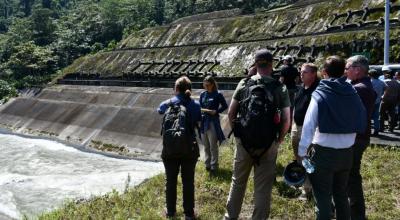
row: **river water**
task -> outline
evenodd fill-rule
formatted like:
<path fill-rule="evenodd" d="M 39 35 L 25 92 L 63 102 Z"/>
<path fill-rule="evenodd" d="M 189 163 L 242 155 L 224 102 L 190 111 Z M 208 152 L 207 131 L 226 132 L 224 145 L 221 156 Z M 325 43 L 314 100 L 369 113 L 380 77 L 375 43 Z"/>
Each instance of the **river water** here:
<path fill-rule="evenodd" d="M 0 219 L 20 219 L 24 215 L 31 217 L 60 206 L 68 199 L 88 198 L 94 195 L 101 195 L 114 190 L 123 191 L 128 183 L 130 187 L 139 184 L 144 180 L 163 171 L 162 163 L 119 159 L 109 157 L 98 154 L 83 152 L 75 148 L 50 140 L 23 137 L 11 134 L 0 134 Z M 130 181 L 126 181 L 130 175 Z"/>

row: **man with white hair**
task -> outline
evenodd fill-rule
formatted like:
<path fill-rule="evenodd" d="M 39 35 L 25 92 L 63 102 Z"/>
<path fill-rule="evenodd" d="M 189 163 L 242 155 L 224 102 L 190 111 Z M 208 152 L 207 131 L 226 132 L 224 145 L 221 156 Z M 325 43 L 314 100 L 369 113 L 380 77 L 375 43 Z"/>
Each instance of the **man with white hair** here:
<path fill-rule="evenodd" d="M 353 150 L 353 164 L 350 171 L 347 190 L 350 201 L 351 215 L 351 219 L 366 219 L 365 212 L 365 203 L 362 186 L 362 178 L 360 172 L 361 161 L 363 153 L 369 144 L 370 143 L 371 129 L 371 118 L 374 107 L 376 95 L 372 85 L 371 80 L 368 75 L 369 66 L 369 62 L 367 58 L 361 55 L 357 55 L 349 58 L 347 60 L 345 68 L 345 72 L 352 85 L 356 90 L 367 112 L 367 118 L 365 118 L 367 125 L 366 129 L 362 132 L 357 134 L 354 145 L 352 146 Z"/>

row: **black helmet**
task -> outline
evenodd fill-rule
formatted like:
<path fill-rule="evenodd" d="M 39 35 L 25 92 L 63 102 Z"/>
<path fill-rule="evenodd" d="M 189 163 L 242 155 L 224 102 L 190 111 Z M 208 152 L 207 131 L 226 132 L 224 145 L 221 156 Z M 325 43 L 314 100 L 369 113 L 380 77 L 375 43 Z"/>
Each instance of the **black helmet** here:
<path fill-rule="evenodd" d="M 296 162 L 298 161 L 293 161 L 286 166 L 284 170 L 283 176 L 285 183 L 291 186 L 299 187 L 300 186 L 304 183 L 306 175 L 306 171 L 304 167 L 301 165 Z"/>

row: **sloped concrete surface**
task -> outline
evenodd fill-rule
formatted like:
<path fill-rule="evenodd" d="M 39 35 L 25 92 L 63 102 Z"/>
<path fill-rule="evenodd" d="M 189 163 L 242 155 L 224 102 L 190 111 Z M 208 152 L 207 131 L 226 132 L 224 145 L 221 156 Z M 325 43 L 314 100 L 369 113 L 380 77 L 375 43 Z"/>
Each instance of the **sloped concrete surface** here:
<path fill-rule="evenodd" d="M 19 133 L 41 135 L 97 149 L 102 151 L 111 152 L 125 156 L 147 160 L 159 160 L 162 147 L 160 133 L 162 116 L 157 113 L 156 109 L 161 102 L 173 96 L 173 88 L 148 88 L 126 87 L 101 87 L 56 85 L 34 92 L 30 91 L 0 107 L 0 125 Z M 233 91 L 223 91 L 229 103 Z M 192 97 L 197 99 L 201 90 L 195 90 Z M 223 127 L 227 130 L 226 118 L 223 118 Z"/>

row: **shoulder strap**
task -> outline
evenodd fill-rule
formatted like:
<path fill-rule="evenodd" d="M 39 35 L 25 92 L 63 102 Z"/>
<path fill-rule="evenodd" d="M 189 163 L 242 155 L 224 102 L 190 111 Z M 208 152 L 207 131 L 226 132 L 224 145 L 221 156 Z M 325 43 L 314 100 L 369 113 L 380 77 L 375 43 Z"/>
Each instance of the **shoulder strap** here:
<path fill-rule="evenodd" d="M 166 116 L 164 112 L 164 114 L 163 119 L 161 125 L 161 129 L 160 134 L 162 137 L 163 133 L 163 132 L 165 121 Z M 169 101 L 167 105 L 168 105 L 168 108 L 173 106 L 175 104 L 172 102 L 172 98 L 170 99 L 169 100 Z"/>

